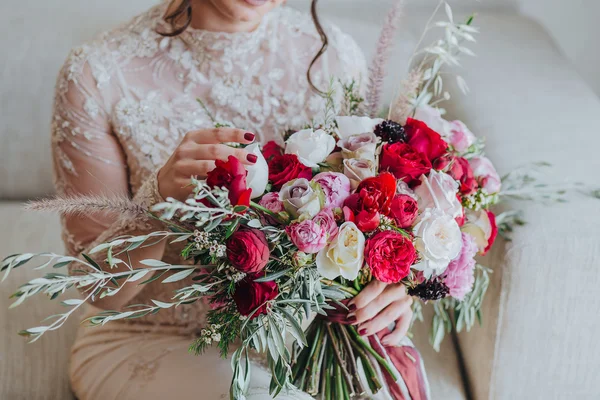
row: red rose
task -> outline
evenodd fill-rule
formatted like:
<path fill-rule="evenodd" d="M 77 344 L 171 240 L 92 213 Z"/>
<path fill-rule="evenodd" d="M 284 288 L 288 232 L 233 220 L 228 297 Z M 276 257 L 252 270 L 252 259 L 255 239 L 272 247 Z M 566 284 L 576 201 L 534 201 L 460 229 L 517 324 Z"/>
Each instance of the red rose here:
<path fill-rule="evenodd" d="M 239 160 L 233 156 L 229 156 L 228 161 L 226 162 L 219 160 L 214 161 L 216 166 L 212 171 L 208 172 L 206 181 L 209 186 L 213 188 L 218 187 L 225 187 L 229 191 L 228 196 L 231 204 L 235 206 L 239 205 L 248 207 L 250 204 L 251 189 L 247 188 L 246 176 L 247 172 Z"/>
<path fill-rule="evenodd" d="M 250 276 L 236 284 L 235 290 L 233 295 L 233 299 L 241 315 L 246 316 L 252 316 L 249 318 L 253 319 L 268 312 L 267 303 L 268 302 L 276 298 L 279 292 L 277 284 L 273 281 L 265 282 L 255 282 Z"/>
<path fill-rule="evenodd" d="M 381 214 L 387 215 L 389 213 L 391 204 L 396 190 L 396 179 L 390 174 L 385 172 L 377 176 L 363 180 L 359 185 L 355 193 L 350 196 L 345 200 L 344 205 L 353 212 L 354 221 L 359 229 L 364 232 L 368 232 L 375 229 L 379 226 Z"/>
<path fill-rule="evenodd" d="M 393 219 L 398 227 L 404 229 L 411 227 L 418 215 L 418 205 L 415 199 L 408 195 L 401 194 L 395 196 L 392 202 L 388 216 Z"/>
<path fill-rule="evenodd" d="M 475 192 L 478 188 L 478 184 L 475 178 L 471 167 L 467 159 L 460 157 L 455 157 L 449 168 L 448 173 L 450 175 L 456 180 L 460 182 L 460 192 L 465 195 L 469 195 Z"/>
<path fill-rule="evenodd" d="M 490 249 L 493 245 L 497 237 L 498 231 L 495 215 L 490 211 L 486 210 L 487 215 L 489 219 L 491 226 L 492 229 L 490 237 L 488 239 L 488 243 L 487 247 L 483 251 L 482 255 L 485 255 Z"/>
<path fill-rule="evenodd" d="M 312 169 L 302 164 L 295 154 L 285 154 L 281 155 L 278 155 L 272 158 L 269 163 L 269 179 L 272 183 L 275 190 L 279 190 L 284 184 L 294 179 L 300 178 L 311 179 L 312 177 Z"/>
<path fill-rule="evenodd" d="M 262 231 L 255 229 L 248 229 L 244 228 L 233 233 L 226 243 L 226 251 L 229 262 L 238 270 L 245 273 L 257 273 L 263 270 L 269 260 L 270 253 L 266 237 Z"/>
<path fill-rule="evenodd" d="M 262 151 L 263 155 L 266 160 L 269 160 L 274 157 L 283 154 L 284 149 L 280 146 L 274 141 L 268 141 L 263 147 Z"/>
<path fill-rule="evenodd" d="M 432 162 L 446 153 L 449 145 L 441 138 L 440 134 L 428 127 L 424 122 L 409 118 L 408 119 L 404 128 L 408 138 L 407 143 L 426 155 L 431 163 Z"/>
<path fill-rule="evenodd" d="M 430 171 L 432 167 L 431 163 L 424 154 L 407 144 L 403 143 L 385 144 L 382 150 L 380 164 L 380 170 L 391 172 L 397 179 L 401 179 L 410 184 L 418 180 L 422 174 L 426 174 Z"/>
<path fill-rule="evenodd" d="M 376 279 L 385 283 L 398 283 L 408 275 L 411 267 L 417 258 L 417 253 L 410 239 L 395 231 L 381 231 L 367 240 L 365 251 L 365 259 Z"/>

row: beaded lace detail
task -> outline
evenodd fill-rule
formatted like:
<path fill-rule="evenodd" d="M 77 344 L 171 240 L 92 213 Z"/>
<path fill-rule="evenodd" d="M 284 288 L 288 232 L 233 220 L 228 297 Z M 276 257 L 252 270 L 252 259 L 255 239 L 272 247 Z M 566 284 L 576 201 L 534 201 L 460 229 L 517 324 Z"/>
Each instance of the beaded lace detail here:
<path fill-rule="evenodd" d="M 73 50 L 61 71 L 57 82 L 52 132 L 56 189 L 61 194 L 115 194 L 131 196 L 136 202 L 149 206 L 160 201 L 156 183 L 156 171 L 162 166 L 188 131 L 213 127 L 214 119 L 255 133 L 262 142 L 272 140 L 281 141 L 280 133 L 289 128 L 298 128 L 321 112 L 324 100 L 311 90 L 306 79 L 307 68 L 321 44 L 312 22 L 308 16 L 284 7 L 270 12 L 253 32 L 228 34 L 189 29 L 179 37 L 167 38 L 157 33 L 168 28 L 163 19 L 167 6 L 164 2 L 115 30 L 103 34 L 94 41 Z M 116 221 L 114 216 L 102 215 L 63 219 L 63 237 L 70 253 L 78 254 L 101 242 L 122 235 L 150 229 L 152 221 Z M 330 42 L 329 50 L 313 69 L 313 78 L 317 86 L 326 89 L 331 78 L 360 81 L 366 69 L 363 56 L 354 41 L 334 26 L 328 31 Z M 202 324 L 206 309 L 205 304 L 198 303 L 185 308 L 165 310 L 147 321 L 180 326 L 192 332 Z M 147 303 L 151 298 L 168 300 L 176 286 L 154 283 L 149 285 L 131 302 L 135 304 Z M 179 262 L 179 247 L 167 246 L 164 261 Z M 201 99 L 206 109 L 196 100 Z M 180 287 L 190 282 L 179 282 Z"/>

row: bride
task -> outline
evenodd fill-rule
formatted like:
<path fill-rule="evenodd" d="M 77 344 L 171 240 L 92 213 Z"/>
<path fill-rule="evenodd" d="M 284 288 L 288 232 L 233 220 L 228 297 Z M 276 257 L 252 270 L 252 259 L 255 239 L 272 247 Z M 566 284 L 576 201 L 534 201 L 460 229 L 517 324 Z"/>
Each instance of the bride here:
<path fill-rule="evenodd" d="M 61 72 L 57 83 L 52 133 L 57 191 L 61 194 L 129 195 L 140 204 L 148 207 L 166 197 L 185 199 L 191 190 L 186 186 L 191 175 L 203 176 L 214 167 L 214 160 L 234 155 L 248 166 L 256 161 L 256 156 L 222 144 L 277 140 L 284 129 L 301 126 L 323 108 L 323 100 L 312 87 L 326 88 L 331 77 L 365 82 L 365 61 L 354 40 L 334 27 L 328 29 L 329 48 L 307 72 L 316 54 L 324 47 L 311 17 L 281 6 L 284 0 L 177 0 L 160 4 L 126 24 L 71 52 Z M 220 358 L 217 349 L 195 358 L 186 352 L 192 336 L 201 330 L 207 309 L 202 302 L 165 311 L 147 318 L 113 322 L 103 327 L 81 328 L 71 353 L 70 380 L 78 400 L 194 398 L 214 400 L 228 397 L 231 372 L 229 362 Z M 382 340 L 389 344 L 398 343 L 405 334 L 411 319 L 410 300 L 402 286 L 375 282 L 353 301 L 349 318 L 364 335 L 374 334 L 395 322 L 397 328 Z M 106 240 L 125 234 L 138 235 L 153 228 L 153 220 L 123 221 L 107 214 L 63 217 L 63 237 L 70 254 L 77 255 Z M 167 300 L 178 284 L 155 283 L 123 288 L 118 295 L 90 303 L 89 316 L 107 309 L 120 309 L 128 305 L 148 303 L 150 299 Z M 147 258 L 176 262 L 180 248 L 162 243 L 129 252 L 132 265 Z M 248 399 L 268 399 L 269 374 L 256 367 Z M 311 397 L 301 393 L 286 393 L 280 398 L 299 399 Z M 214 128 L 214 121 L 224 121 L 237 128 Z M 104 266 L 102 256 L 96 260 Z"/>

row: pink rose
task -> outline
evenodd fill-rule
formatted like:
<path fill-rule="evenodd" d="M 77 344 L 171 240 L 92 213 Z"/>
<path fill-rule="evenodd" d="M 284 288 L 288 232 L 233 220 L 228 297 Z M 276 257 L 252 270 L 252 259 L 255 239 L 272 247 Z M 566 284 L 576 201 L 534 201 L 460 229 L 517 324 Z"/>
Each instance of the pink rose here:
<path fill-rule="evenodd" d="M 401 194 L 395 196 L 392 202 L 389 215 L 388 216 L 393 219 L 398 227 L 404 229 L 411 227 L 418 215 L 418 205 L 416 200 L 412 197 L 406 194 Z"/>
<path fill-rule="evenodd" d="M 312 181 L 317 183 L 322 188 L 325 195 L 325 208 L 333 208 L 342 207 L 344 201 L 350 194 L 350 180 L 344 174 L 333 172 L 324 172 L 316 175 L 312 180 Z"/>
<path fill-rule="evenodd" d="M 284 211 L 283 203 L 279 199 L 279 193 L 275 192 L 270 192 L 263 196 L 259 202 L 259 206 L 260 205 L 275 213 L 278 213 Z"/>
<path fill-rule="evenodd" d="M 466 233 L 462 233 L 462 239 L 463 245 L 459 256 L 450 263 L 443 276 L 443 281 L 449 289 L 449 295 L 462 302 L 465 295 L 471 291 L 474 283 L 474 270 L 476 262 L 474 258 L 478 251 L 478 247 L 475 238 Z"/>
<path fill-rule="evenodd" d="M 313 219 L 313 223 L 314 222 L 319 225 L 322 229 L 326 231 L 328 235 L 328 241 L 331 242 L 337 235 L 339 230 L 332 211 L 328 209 L 320 211 Z"/>
<path fill-rule="evenodd" d="M 299 250 L 305 253 L 311 254 L 316 253 L 323 249 L 327 245 L 328 234 L 326 229 L 313 221 L 314 220 L 304 220 L 304 221 L 290 225 L 286 228 L 286 232 L 290 238 L 290 239 Z"/>
<path fill-rule="evenodd" d="M 449 123 L 448 127 L 449 131 L 450 144 L 454 147 L 454 149 L 460 153 L 467 151 L 470 146 L 475 142 L 475 136 L 468 128 L 464 123 L 458 120 L 456 120 Z"/>
<path fill-rule="evenodd" d="M 501 180 L 491 161 L 487 158 L 483 156 L 478 157 L 474 157 L 469 161 L 474 175 L 478 181 L 481 187 L 485 189 L 490 194 L 499 192 L 501 188 Z"/>

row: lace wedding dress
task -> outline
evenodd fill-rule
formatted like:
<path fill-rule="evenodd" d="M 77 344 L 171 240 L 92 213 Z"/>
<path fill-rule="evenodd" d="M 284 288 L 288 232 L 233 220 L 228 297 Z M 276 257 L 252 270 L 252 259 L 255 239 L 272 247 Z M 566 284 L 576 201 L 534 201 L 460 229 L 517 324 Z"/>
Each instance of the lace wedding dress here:
<path fill-rule="evenodd" d="M 283 7 L 268 14 L 254 32 L 228 34 L 189 29 L 177 38 L 166 38 L 157 33 L 169 29 L 163 18 L 168 4 L 163 3 L 122 26 L 72 51 L 58 78 L 52 133 L 57 191 L 62 194 L 128 194 L 137 202 L 148 206 L 161 200 L 156 189 L 156 174 L 188 130 L 213 127 L 212 117 L 257 134 L 260 141 L 278 140 L 286 128 L 299 128 L 323 109 L 323 99 L 310 90 L 305 72 L 321 44 L 310 17 Z M 221 359 L 215 349 L 197 358 L 186 353 L 191 339 L 202 327 L 207 309 L 205 304 L 199 302 L 192 305 L 162 311 L 156 315 L 126 322 L 112 322 L 103 327 L 80 329 L 71 357 L 71 380 L 74 392 L 80 400 L 195 398 L 209 400 L 227 398 L 231 373 L 229 361 Z M 102 242 L 120 235 L 142 231 L 152 226 L 150 221 L 117 221 L 109 215 L 91 215 L 63 221 L 63 237 L 70 254 L 77 255 Z M 330 48 L 313 70 L 314 83 L 326 90 L 331 77 L 360 81 L 365 68 L 363 55 L 351 38 L 333 27 L 329 29 Z M 153 299 L 168 301 L 174 289 L 190 283 L 166 284 L 157 282 L 147 285 L 130 304 L 147 304 Z M 248 398 L 256 400 L 270 399 L 268 392 L 269 374 L 257 366 Z M 163 259 L 168 262 L 177 262 L 180 248 L 168 246 Z M 302 393 L 287 393 L 280 398 L 296 399 L 311 398 Z M 206 110 L 196 100 L 203 99 Z M 100 311 L 91 307 L 90 315 Z"/>

